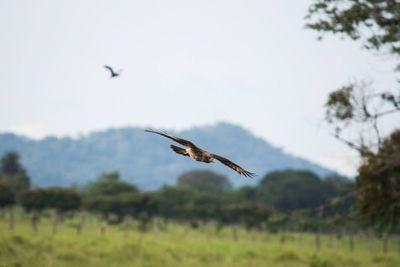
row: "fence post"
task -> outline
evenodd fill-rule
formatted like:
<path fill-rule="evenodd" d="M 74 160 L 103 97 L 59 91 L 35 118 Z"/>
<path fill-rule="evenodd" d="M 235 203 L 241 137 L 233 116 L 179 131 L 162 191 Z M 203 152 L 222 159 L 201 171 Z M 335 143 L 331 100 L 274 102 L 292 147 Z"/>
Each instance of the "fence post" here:
<path fill-rule="evenodd" d="M 10 206 L 9 209 L 9 229 L 12 230 L 13 230 L 15 225 L 14 214 L 14 210 L 13 206 Z"/>
<path fill-rule="evenodd" d="M 316 248 L 319 252 L 320 250 L 320 245 L 321 247 L 320 238 L 320 229 L 318 228 L 316 232 L 315 238 L 315 242 Z"/>
<path fill-rule="evenodd" d="M 264 238 L 264 242 L 268 242 L 269 240 L 269 231 L 266 229 L 264 232 L 263 236 Z"/>
<path fill-rule="evenodd" d="M 85 218 L 86 218 L 84 213 L 80 212 L 79 213 L 80 221 L 77 228 L 77 234 L 81 234 L 82 233 L 82 229 L 85 222 Z"/>
<path fill-rule="evenodd" d="M 239 239 L 238 231 L 238 227 L 235 223 L 232 227 L 232 232 L 233 240 L 236 241 Z"/>
<path fill-rule="evenodd" d="M 300 247 L 302 242 L 302 234 L 303 233 L 299 232 L 297 234 L 297 247 Z"/>
<path fill-rule="evenodd" d="M 400 236 L 398 236 L 397 244 L 398 246 L 398 253 L 400 257 Z"/>
<path fill-rule="evenodd" d="M 59 219 L 60 215 L 59 212 L 56 210 L 55 209 L 53 216 L 54 216 L 53 221 L 53 234 L 56 234 L 57 232 L 59 222 L 60 218 Z"/>
<path fill-rule="evenodd" d="M 389 234 L 385 233 L 383 235 L 383 253 L 386 254 L 388 253 L 388 235 Z"/>
<path fill-rule="evenodd" d="M 37 233 L 38 229 L 38 225 L 40 217 L 40 216 L 37 211 L 33 211 L 32 214 L 31 222 L 33 231 L 36 233 Z"/>
<path fill-rule="evenodd" d="M 281 233 L 280 240 L 280 244 L 283 246 L 284 245 L 286 240 L 285 231 L 282 231 Z"/>
<path fill-rule="evenodd" d="M 340 242 L 342 235 L 341 237 L 341 232 L 339 231 L 338 230 L 335 234 L 335 250 L 337 251 L 339 247 L 339 240 Z"/>
<path fill-rule="evenodd" d="M 371 252 L 372 252 L 372 242 L 371 231 L 367 230 L 365 234 L 367 245 L 368 251 Z"/>
<path fill-rule="evenodd" d="M 105 235 L 106 232 L 106 228 L 105 223 L 101 223 L 100 228 L 101 234 L 104 235 Z"/>
<path fill-rule="evenodd" d="M 329 232 L 329 248 L 332 249 L 334 248 L 334 234 L 331 232 Z"/>
<path fill-rule="evenodd" d="M 129 229 L 130 217 L 128 216 L 127 215 L 124 219 L 123 225 L 124 237 L 126 240 L 128 237 Z"/>
<path fill-rule="evenodd" d="M 349 247 L 351 252 L 355 251 L 354 250 L 354 233 L 351 231 L 349 235 Z"/>

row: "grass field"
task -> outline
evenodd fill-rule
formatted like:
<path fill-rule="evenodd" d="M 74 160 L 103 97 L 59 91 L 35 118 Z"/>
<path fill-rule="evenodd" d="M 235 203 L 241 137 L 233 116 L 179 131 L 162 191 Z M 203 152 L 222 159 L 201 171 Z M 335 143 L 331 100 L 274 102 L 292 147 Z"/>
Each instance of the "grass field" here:
<path fill-rule="evenodd" d="M 182 225 L 170 224 L 165 230 L 153 229 L 143 234 L 133 228 L 126 231 L 119 226 L 107 226 L 105 233 L 101 234 L 101 228 L 94 218 L 87 219 L 80 235 L 76 232 L 72 221 L 66 222 L 59 226 L 57 233 L 53 234 L 51 220 L 42 220 L 37 233 L 33 232 L 29 219 L 18 216 L 14 230 L 9 230 L 6 217 L 0 218 L 0 267 L 23 266 L 35 267 L 52 266 L 58 267 L 65 266 L 149 266 L 205 266 L 209 267 L 218 266 L 272 266 L 303 267 L 358 266 L 362 267 L 375 266 L 396 267 L 400 266 L 400 258 L 398 250 L 398 239 L 392 238 L 389 242 L 389 250 L 387 254 L 382 253 L 382 240 L 376 239 L 370 244 L 364 236 L 354 236 L 354 251 L 350 252 L 349 238 L 345 237 L 337 241 L 326 235 L 321 235 L 321 248 L 317 251 L 315 243 L 315 236 L 310 234 L 287 233 L 283 245 L 281 241 L 281 235 L 258 232 L 248 232 L 243 229 L 239 229 L 238 240 L 234 241 L 231 228 L 225 228 L 219 233 L 215 233 L 215 228 L 211 225 L 194 230 Z"/>

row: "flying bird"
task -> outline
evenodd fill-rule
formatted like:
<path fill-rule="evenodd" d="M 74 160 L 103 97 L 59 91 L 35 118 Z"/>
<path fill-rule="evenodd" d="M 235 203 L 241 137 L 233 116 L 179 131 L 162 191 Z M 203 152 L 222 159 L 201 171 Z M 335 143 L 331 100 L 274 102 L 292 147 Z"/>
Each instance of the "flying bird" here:
<path fill-rule="evenodd" d="M 215 162 L 215 159 L 219 161 L 230 168 L 231 168 L 237 172 L 241 175 L 248 177 L 252 177 L 256 175 L 251 172 L 247 171 L 238 165 L 223 157 L 215 154 L 210 153 L 198 147 L 191 142 L 187 140 L 174 136 L 170 135 L 166 133 L 152 130 L 144 130 L 147 132 L 154 133 L 163 136 L 172 140 L 188 148 L 182 148 L 174 145 L 170 145 L 171 149 L 175 152 L 184 156 L 188 156 L 197 161 L 208 163 Z"/>
<path fill-rule="evenodd" d="M 104 65 L 104 67 L 110 71 L 111 77 L 109 78 L 112 78 L 117 77 L 121 74 L 122 70 L 120 70 L 117 72 L 114 71 L 113 68 L 107 65 Z"/>

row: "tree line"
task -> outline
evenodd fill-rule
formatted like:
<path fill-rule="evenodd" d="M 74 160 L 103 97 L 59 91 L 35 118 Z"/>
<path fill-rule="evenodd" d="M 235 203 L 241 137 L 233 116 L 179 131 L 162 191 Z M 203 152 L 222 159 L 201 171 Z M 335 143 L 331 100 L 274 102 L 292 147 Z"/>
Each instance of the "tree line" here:
<path fill-rule="evenodd" d="M 56 231 L 57 223 L 65 217 L 83 210 L 93 213 L 106 222 L 114 224 L 122 223 L 127 218 L 132 218 L 140 222 L 144 228 L 155 218 L 159 218 L 166 222 L 174 221 L 188 224 L 193 227 L 213 221 L 219 230 L 226 225 L 243 226 L 247 228 L 268 229 L 274 231 L 285 229 L 302 230 L 329 229 L 347 224 L 354 201 L 354 197 L 343 199 L 354 187 L 354 183 L 347 178 L 335 175 L 322 179 L 312 172 L 301 170 L 285 170 L 272 172 L 265 175 L 258 185 L 234 188 L 227 177 L 213 172 L 196 170 L 185 173 L 178 177 L 176 185 L 163 187 L 151 192 L 142 192 L 134 185 L 122 179 L 117 171 L 105 172 L 81 188 L 73 187 L 68 188 L 64 187 L 31 188 L 29 176 L 19 161 L 19 155 L 14 152 L 8 152 L 2 157 L 0 167 L 0 208 L 12 211 L 12 206 L 19 205 L 31 216 L 33 228 L 36 230 L 43 212 L 50 210 L 54 211 L 54 231 Z"/>

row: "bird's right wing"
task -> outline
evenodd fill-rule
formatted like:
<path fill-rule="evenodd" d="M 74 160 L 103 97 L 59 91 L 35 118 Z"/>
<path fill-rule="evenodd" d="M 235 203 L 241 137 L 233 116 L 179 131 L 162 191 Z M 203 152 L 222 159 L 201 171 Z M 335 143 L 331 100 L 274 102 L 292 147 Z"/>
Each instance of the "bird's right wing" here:
<path fill-rule="evenodd" d="M 227 159 L 221 156 L 215 154 L 211 154 L 213 157 L 225 165 L 234 170 L 240 174 L 245 176 L 247 177 L 251 177 L 255 176 L 255 173 L 254 173 L 247 171 L 238 165 Z"/>
<path fill-rule="evenodd" d="M 168 134 L 164 132 L 162 132 L 151 130 L 144 130 L 147 132 L 154 133 L 163 136 L 172 140 L 184 146 L 188 147 L 197 148 L 193 143 L 187 140 L 174 136 Z"/>

